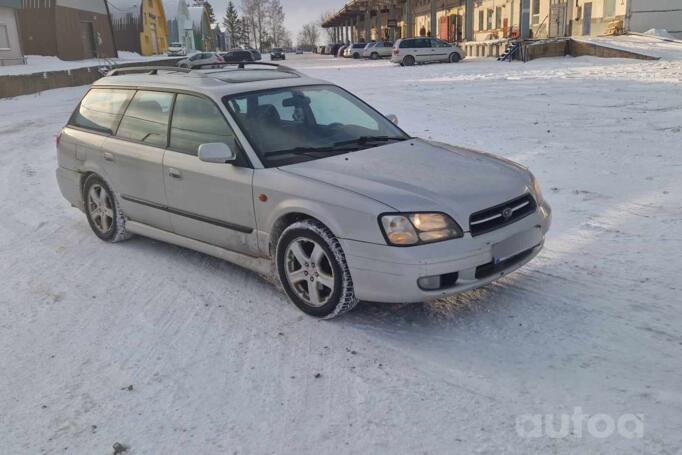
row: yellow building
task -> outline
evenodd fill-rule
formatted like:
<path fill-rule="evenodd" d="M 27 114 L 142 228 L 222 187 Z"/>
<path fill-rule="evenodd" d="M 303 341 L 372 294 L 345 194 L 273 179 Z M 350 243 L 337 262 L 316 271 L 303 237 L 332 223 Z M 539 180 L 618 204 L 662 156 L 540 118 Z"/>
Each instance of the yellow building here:
<path fill-rule="evenodd" d="M 110 0 L 110 13 L 118 50 L 135 52 L 146 56 L 166 53 L 168 47 L 167 36 L 167 23 L 162 0 Z"/>

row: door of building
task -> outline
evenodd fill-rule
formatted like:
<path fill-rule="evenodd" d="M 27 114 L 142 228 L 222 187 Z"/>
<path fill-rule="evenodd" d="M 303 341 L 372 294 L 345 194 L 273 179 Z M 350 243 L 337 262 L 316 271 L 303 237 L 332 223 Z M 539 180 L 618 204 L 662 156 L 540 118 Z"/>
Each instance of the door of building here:
<path fill-rule="evenodd" d="M 583 24 L 582 33 L 584 37 L 591 34 L 592 7 L 592 2 L 584 3 L 583 14 Z"/>
<path fill-rule="evenodd" d="M 565 24 L 566 26 L 566 3 L 557 3 L 550 6 L 550 16 L 549 37 L 562 37 L 566 35 Z"/>
<path fill-rule="evenodd" d="M 438 33 L 438 38 L 447 41 L 449 40 L 449 36 L 448 16 L 442 16 L 439 18 Z"/>
<path fill-rule="evenodd" d="M 152 48 L 152 53 L 155 55 L 159 53 L 158 40 L 156 26 L 156 24 L 151 24 L 150 29 L 151 40 Z"/>
<path fill-rule="evenodd" d="M 92 58 L 96 57 L 96 48 L 94 30 L 92 22 L 81 22 L 81 39 L 83 50 L 83 58 Z"/>

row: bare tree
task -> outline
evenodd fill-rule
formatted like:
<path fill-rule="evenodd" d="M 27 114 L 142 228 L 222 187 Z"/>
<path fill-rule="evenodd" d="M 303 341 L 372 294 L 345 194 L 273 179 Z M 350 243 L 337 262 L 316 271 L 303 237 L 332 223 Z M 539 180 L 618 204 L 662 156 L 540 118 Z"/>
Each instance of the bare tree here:
<path fill-rule="evenodd" d="M 278 47 L 282 46 L 285 36 L 288 34 L 284 26 L 285 15 L 284 10 L 279 0 L 270 0 L 268 7 L 268 18 L 270 29 L 270 34 L 272 45 Z"/>
<path fill-rule="evenodd" d="M 320 30 L 317 24 L 315 22 L 304 25 L 301 31 L 298 36 L 298 44 L 299 46 L 311 49 L 315 47 L 319 39 Z"/>
<path fill-rule="evenodd" d="M 255 47 L 262 50 L 267 39 L 267 30 L 269 6 L 272 0 L 242 0 L 241 6 L 244 17 L 249 21 L 249 27 L 252 34 Z"/>

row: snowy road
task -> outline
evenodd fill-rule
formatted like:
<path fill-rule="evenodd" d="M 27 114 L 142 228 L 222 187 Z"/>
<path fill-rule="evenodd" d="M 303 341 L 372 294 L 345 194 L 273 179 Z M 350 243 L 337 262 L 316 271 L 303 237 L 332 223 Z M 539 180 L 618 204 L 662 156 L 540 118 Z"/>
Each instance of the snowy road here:
<path fill-rule="evenodd" d="M 289 61 L 312 75 L 332 80 L 361 96 L 384 112 L 398 114 L 402 126 L 411 134 L 498 153 L 529 166 L 536 173 L 554 209 L 554 224 L 544 252 L 526 268 L 490 287 L 446 301 L 417 305 L 362 304 L 348 316 L 326 323 L 304 316 L 276 290 L 253 274 L 211 257 L 142 238 L 115 245 L 103 244 L 90 231 L 84 217 L 63 200 L 56 185 L 54 137 L 86 88 L 62 89 L 0 102 L 0 453 L 109 454 L 114 441 L 130 445 L 130 454 L 293 453 L 337 454 L 344 453 L 534 453 L 673 454 L 682 451 L 682 287 L 682 61 L 643 62 L 589 59 L 546 59 L 523 65 L 472 59 L 461 64 L 400 68 L 381 62 L 337 62 L 327 58 L 307 56 Z M 573 414 L 576 407 L 586 414 L 643 415 L 644 438 L 594 437 L 584 427 L 563 438 L 525 438 L 517 434 L 516 419 L 527 414 L 553 414 L 557 427 L 562 414 Z"/>

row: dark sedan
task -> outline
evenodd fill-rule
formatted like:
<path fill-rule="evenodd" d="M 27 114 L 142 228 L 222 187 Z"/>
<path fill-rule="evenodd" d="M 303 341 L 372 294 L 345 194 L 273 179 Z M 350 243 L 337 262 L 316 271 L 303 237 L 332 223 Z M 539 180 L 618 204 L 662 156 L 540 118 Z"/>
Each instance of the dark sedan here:
<path fill-rule="evenodd" d="M 270 56 L 272 61 L 273 60 L 285 60 L 286 58 L 285 52 L 284 49 L 280 48 L 272 48 Z"/>

